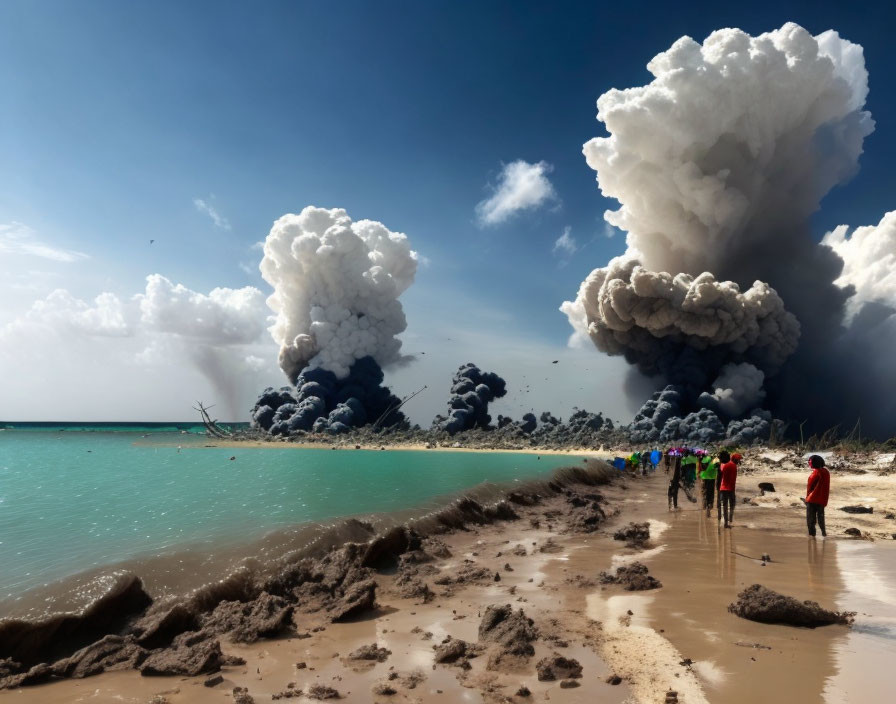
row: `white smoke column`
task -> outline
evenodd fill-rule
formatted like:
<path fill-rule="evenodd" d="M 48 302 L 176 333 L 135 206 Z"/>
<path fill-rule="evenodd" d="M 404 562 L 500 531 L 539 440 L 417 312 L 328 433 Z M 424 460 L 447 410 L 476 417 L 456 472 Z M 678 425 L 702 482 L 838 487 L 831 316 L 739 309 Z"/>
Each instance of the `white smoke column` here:
<path fill-rule="evenodd" d="M 371 355 L 381 366 L 400 361 L 401 342 L 395 337 L 407 327 L 399 297 L 414 280 L 418 255 L 411 250 L 406 235 L 388 230 L 382 223 L 366 220 L 354 222 L 343 209 L 324 209 L 308 206 L 299 214 L 286 214 L 275 222 L 264 244 L 264 256 L 260 268 L 263 277 L 275 290 L 266 302 L 277 316 L 270 333 L 280 346 L 280 365 L 292 383 L 306 365 L 327 369 L 340 378 L 346 377 L 354 360 Z"/>
<path fill-rule="evenodd" d="M 719 410 L 728 416 L 735 417 L 743 415 L 746 411 L 758 407 L 765 396 L 763 388 L 765 376 L 762 371 L 747 363 L 729 364 L 722 367 L 720 374 L 713 384 L 714 393 L 701 395 L 701 401 L 708 407 Z"/>
<path fill-rule="evenodd" d="M 851 316 L 856 315 L 865 303 L 877 302 L 896 307 L 896 211 L 891 211 L 884 216 L 877 226 L 858 227 L 850 235 L 848 226 L 843 225 L 826 234 L 821 242 L 839 255 L 844 262 L 842 274 L 835 282 L 840 287 L 852 286 L 856 293 L 848 300 L 848 310 Z"/>
<path fill-rule="evenodd" d="M 604 195 L 619 200 L 620 208 L 605 213 L 606 222 L 627 232 L 627 252 L 604 268 L 595 270 L 581 286 L 577 299 L 562 306 L 578 336 L 586 333 L 603 351 L 623 355 L 641 370 L 687 386 L 685 406 L 696 402 L 695 385 L 706 389 L 726 364 L 750 363 L 768 377 L 797 349 L 802 358 L 799 367 L 817 374 L 827 365 L 825 338 L 840 327 L 848 292 L 834 285 L 843 264 L 830 248 L 819 246 L 810 234 L 809 219 L 828 190 L 855 174 L 864 139 L 875 125 L 863 108 L 868 89 L 862 49 L 830 30 L 815 37 L 794 23 L 755 38 L 735 28 L 715 31 L 701 44 L 685 36 L 647 64 L 654 79 L 645 86 L 607 92 L 598 99 L 598 117 L 610 135 L 590 140 L 582 149 Z M 778 390 L 793 408 L 805 403 L 806 373 Z M 734 334 L 738 324 L 746 324 L 749 332 Z"/>
<path fill-rule="evenodd" d="M 675 273 L 725 272 L 742 266 L 732 258 L 766 240 L 778 241 L 790 234 L 780 226 L 791 224 L 803 235 L 806 220 L 830 188 L 855 173 L 864 137 L 874 129 L 870 114 L 862 110 L 868 90 L 862 48 L 829 31 L 815 37 L 791 22 L 778 30 L 755 37 L 733 28 L 713 32 L 702 45 L 686 36 L 649 62 L 648 69 L 656 78 L 647 86 L 607 92 L 598 99 L 598 117 L 611 136 L 589 140 L 583 148 L 587 163 L 595 170 L 602 194 L 619 200 L 621 207 L 604 215 L 609 223 L 628 232 L 627 245 L 647 269 Z"/>

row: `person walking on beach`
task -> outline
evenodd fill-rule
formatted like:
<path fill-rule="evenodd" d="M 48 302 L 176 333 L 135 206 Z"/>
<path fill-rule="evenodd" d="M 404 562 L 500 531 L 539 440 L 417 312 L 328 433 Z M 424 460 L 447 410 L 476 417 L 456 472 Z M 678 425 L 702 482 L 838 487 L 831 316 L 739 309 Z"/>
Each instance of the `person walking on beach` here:
<path fill-rule="evenodd" d="M 669 510 L 678 509 L 678 495 L 681 479 L 681 455 L 676 455 L 673 459 L 673 466 L 671 478 L 668 489 L 668 504 Z"/>
<path fill-rule="evenodd" d="M 809 536 L 814 538 L 816 534 L 816 522 L 820 529 L 822 537 L 826 537 L 825 518 L 824 514 L 829 496 L 830 474 L 825 465 L 824 458 L 819 455 L 812 455 L 809 459 L 809 465 L 812 470 L 807 483 L 807 494 L 805 499 L 808 531 Z"/>
<path fill-rule="evenodd" d="M 702 468 L 700 474 L 700 478 L 702 481 L 704 504 L 707 518 L 709 517 L 713 508 L 716 490 L 716 481 L 718 474 L 718 465 L 713 459 L 711 455 L 707 453 L 701 460 Z"/>
<path fill-rule="evenodd" d="M 737 474 L 737 464 L 733 462 L 729 453 L 723 450 L 719 454 L 719 458 L 722 464 L 720 468 L 721 480 L 719 495 L 719 501 L 722 507 L 725 528 L 730 528 L 733 521 L 733 517 L 735 504 L 735 489 Z"/>
<path fill-rule="evenodd" d="M 672 457 L 671 448 L 667 448 L 665 452 L 663 453 L 664 457 L 664 465 L 665 473 L 668 474 L 670 470 Z"/>

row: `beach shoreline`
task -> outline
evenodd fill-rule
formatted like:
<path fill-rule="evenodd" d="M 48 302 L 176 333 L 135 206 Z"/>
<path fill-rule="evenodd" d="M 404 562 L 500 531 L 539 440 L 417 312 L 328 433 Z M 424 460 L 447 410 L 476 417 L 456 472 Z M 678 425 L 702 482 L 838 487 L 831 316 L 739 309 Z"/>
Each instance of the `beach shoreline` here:
<path fill-rule="evenodd" d="M 682 511 L 670 512 L 665 507 L 665 473 L 660 469 L 647 478 L 627 477 L 594 489 L 573 484 L 533 506 L 514 505 L 518 519 L 465 527 L 441 536 L 452 556 L 426 563 L 435 571 L 420 578 L 435 595 L 431 601 L 400 596 L 394 572 L 376 573 L 378 610 L 355 622 L 331 624 L 311 614 L 296 615 L 296 630 L 311 637 L 286 636 L 245 646 L 221 640 L 223 651 L 246 659 L 246 666 L 224 667 L 221 684 L 203 688 L 206 677 L 153 680 L 133 671 L 107 673 L 83 680 L 66 680 L 0 694 L 0 700 L 32 702 L 107 701 L 146 702 L 157 695 L 174 704 L 182 701 L 217 702 L 234 687 L 245 687 L 258 702 L 288 690 L 289 683 L 306 690 L 317 682 L 338 690 L 346 701 L 387 701 L 371 695 L 371 688 L 386 681 L 397 691 L 388 701 L 437 701 L 462 694 L 476 701 L 527 701 L 515 694 L 523 685 L 539 697 L 563 702 L 583 700 L 657 702 L 673 687 L 683 702 L 750 701 L 756 690 L 744 685 L 758 671 L 770 697 L 807 682 L 820 697 L 838 671 L 838 650 L 852 635 L 842 626 L 808 630 L 748 623 L 727 613 L 725 607 L 740 587 L 757 580 L 832 607 L 843 599 L 849 574 L 840 568 L 841 546 L 873 546 L 892 537 L 896 521 L 886 517 L 896 506 L 896 476 L 868 469 L 836 475 L 828 517 L 829 540 L 814 543 L 819 550 L 830 548 L 806 568 L 804 510 L 798 500 L 808 471 L 774 465 L 758 457 L 747 460 L 740 478 L 735 528 L 726 532 L 681 495 Z M 469 659 L 469 669 L 432 663 L 433 647 L 446 635 L 476 643 L 478 622 L 487 605 L 507 603 L 524 611 L 540 630 L 533 657 L 490 671 L 487 651 Z M 638 559 L 664 584 L 660 590 L 632 593 L 598 583 L 598 573 Z M 559 681 L 538 681 L 533 665 L 554 653 L 576 657 L 587 672 L 577 687 L 560 689 Z M 569 529 L 576 512 L 568 507 L 569 497 L 600 493 L 606 518 L 595 532 L 582 533 Z M 651 543 L 631 549 L 612 539 L 613 531 L 631 521 L 650 522 Z M 359 664 L 346 659 L 347 653 L 370 642 L 393 651 L 383 663 Z M 435 580 L 469 565 L 485 567 L 488 577 L 438 586 Z M 782 657 L 799 657 L 802 677 L 788 685 L 786 675 L 776 676 L 774 663 Z M 862 501 L 875 507 L 871 514 L 847 514 L 838 508 Z M 702 591 L 686 597 L 695 566 L 708 571 L 692 583 Z M 758 481 L 772 481 L 776 492 L 760 494 Z M 410 689 L 408 675 L 419 669 L 424 678 Z M 772 552 L 768 566 L 755 559 L 762 550 Z M 862 538 L 846 536 L 845 528 L 858 528 Z M 514 546 L 524 546 L 526 555 L 513 554 Z M 874 682 L 861 684 L 871 696 Z M 400 672 L 399 681 L 389 680 L 390 672 Z M 619 676 L 619 686 L 603 681 Z"/>

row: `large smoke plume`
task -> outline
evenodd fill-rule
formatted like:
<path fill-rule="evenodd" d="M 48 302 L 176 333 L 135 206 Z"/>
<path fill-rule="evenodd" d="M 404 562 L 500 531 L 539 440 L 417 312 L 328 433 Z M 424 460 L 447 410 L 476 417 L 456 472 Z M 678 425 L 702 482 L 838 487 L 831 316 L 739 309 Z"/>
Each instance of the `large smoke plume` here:
<path fill-rule="evenodd" d="M 506 381 L 494 372 L 483 372 L 474 363 L 468 363 L 461 366 L 452 379 L 447 417 L 438 415 L 434 420 L 433 427 L 454 434 L 461 431 L 476 428 L 489 428 L 492 418 L 488 413 L 488 404 L 506 394 Z"/>
<path fill-rule="evenodd" d="M 345 210 L 309 207 L 298 214 L 286 214 L 276 221 L 264 243 L 264 256 L 260 268 L 263 278 L 275 289 L 267 303 L 277 316 L 271 331 L 280 348 L 279 365 L 293 384 L 305 366 L 319 367 L 332 372 L 339 379 L 345 378 L 355 360 L 370 356 L 381 366 L 400 361 L 401 342 L 395 337 L 406 329 L 406 321 L 399 297 L 414 280 L 418 260 L 404 234 L 392 232 L 380 223 L 368 220 L 353 222 Z"/>
<path fill-rule="evenodd" d="M 846 309 L 862 308 L 853 291 L 881 290 L 893 302 L 892 284 L 881 274 L 863 288 L 852 265 L 869 253 L 864 241 L 887 239 L 857 231 L 850 242 L 840 230 L 828 236 L 824 247 L 812 236 L 809 219 L 829 190 L 856 174 L 864 138 L 874 130 L 873 120 L 863 109 L 868 90 L 862 48 L 829 31 L 814 37 L 794 23 L 755 38 L 735 28 L 716 31 L 701 44 L 685 36 L 647 65 L 655 80 L 643 87 L 609 91 L 598 99 L 598 117 L 610 135 L 586 142 L 583 151 L 603 194 L 619 201 L 619 209 L 605 212 L 607 222 L 627 232 L 627 252 L 588 276 L 575 300 L 562 306 L 577 334 L 590 337 L 601 351 L 621 355 L 660 386 L 672 382 L 679 397 L 676 413 L 681 430 L 697 436 L 700 422 L 718 436 L 722 418 L 740 417 L 762 402 L 777 415 L 809 422 L 818 430 L 862 415 L 878 434 L 886 432 L 884 415 L 856 395 L 855 384 L 870 388 L 893 379 L 893 373 L 864 380 L 853 371 L 861 366 L 860 328 L 844 329 Z M 751 413 L 748 428 L 763 430 L 767 412 Z M 654 413 L 643 408 L 634 425 L 646 425 Z M 650 425 L 664 435 L 670 416 Z M 885 315 L 879 314 L 866 325 L 879 331 Z"/>
<path fill-rule="evenodd" d="M 299 214 L 286 214 L 275 222 L 265 242 L 261 273 L 274 290 L 267 303 L 276 315 L 271 334 L 280 346 L 279 364 L 294 388 L 266 389 L 252 410 L 253 423 L 274 434 L 289 434 L 301 431 L 341 433 L 355 427 L 378 423 L 381 428 L 407 424 L 404 415 L 397 409 L 401 402 L 384 386 L 382 366 L 403 361 L 397 336 L 407 327 L 399 296 L 413 281 L 418 261 L 404 234 L 392 232 L 380 223 L 367 220 L 353 222 L 345 210 L 307 207 Z"/>

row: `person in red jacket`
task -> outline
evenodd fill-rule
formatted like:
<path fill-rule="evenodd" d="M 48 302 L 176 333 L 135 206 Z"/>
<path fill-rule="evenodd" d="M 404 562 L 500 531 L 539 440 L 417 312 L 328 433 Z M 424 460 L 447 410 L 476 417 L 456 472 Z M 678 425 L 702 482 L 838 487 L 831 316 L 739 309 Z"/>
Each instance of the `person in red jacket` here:
<path fill-rule="evenodd" d="M 809 465 L 812 471 L 808 479 L 807 488 L 806 503 L 808 533 L 810 537 L 816 537 L 816 522 L 820 529 L 822 536 L 826 538 L 826 533 L 824 511 L 829 499 L 830 475 L 825 465 L 824 458 L 818 455 L 812 455 L 809 459 Z"/>
<path fill-rule="evenodd" d="M 719 471 L 721 478 L 719 489 L 719 500 L 722 507 L 725 528 L 730 528 L 733 521 L 734 508 L 735 504 L 735 489 L 737 473 L 737 466 L 727 451 L 721 451 L 718 456 L 722 464 Z"/>

